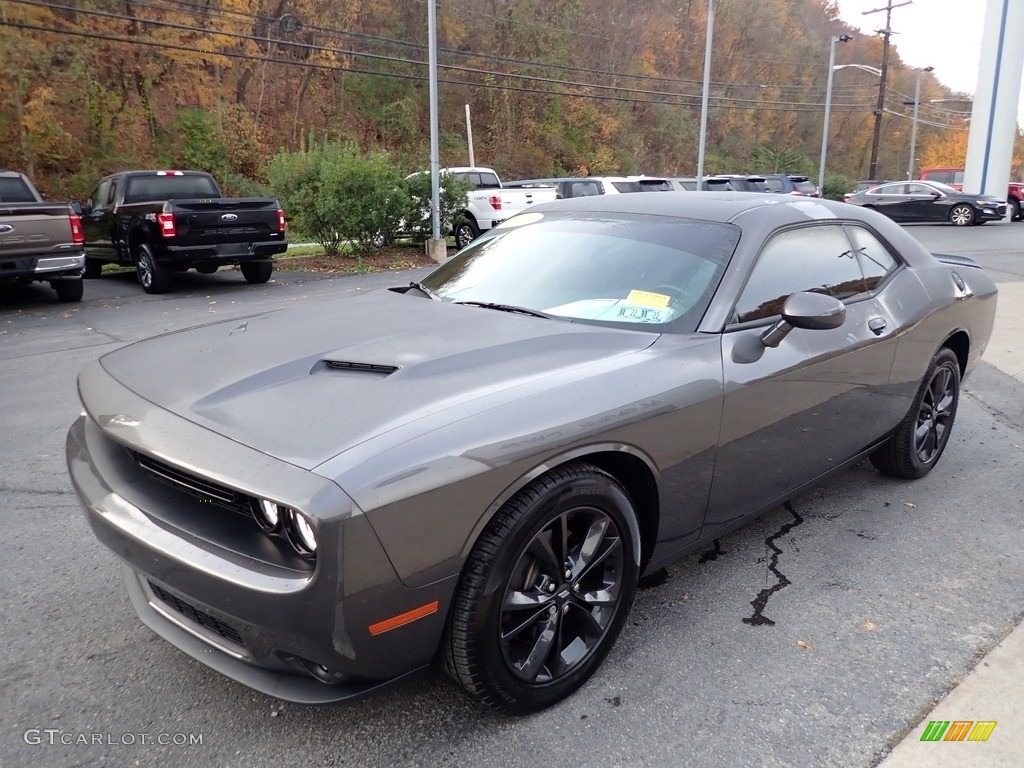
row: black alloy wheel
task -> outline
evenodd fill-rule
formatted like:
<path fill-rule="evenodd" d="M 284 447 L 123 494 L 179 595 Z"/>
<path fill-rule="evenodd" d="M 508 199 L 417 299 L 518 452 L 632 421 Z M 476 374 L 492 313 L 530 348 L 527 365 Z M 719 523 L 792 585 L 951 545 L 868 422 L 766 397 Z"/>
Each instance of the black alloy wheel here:
<path fill-rule="evenodd" d="M 638 525 L 632 505 L 623 487 L 609 475 L 589 464 L 575 463 L 544 474 L 503 506 L 482 534 L 465 567 L 450 613 L 442 648 L 447 673 L 469 693 L 495 709 L 522 714 L 548 707 L 575 691 L 595 672 L 615 641 L 631 604 L 639 572 L 637 557 Z"/>
<path fill-rule="evenodd" d="M 137 274 L 139 282 L 145 292 L 151 294 L 158 294 L 166 292 L 170 284 L 170 273 L 158 264 L 148 244 L 143 243 L 137 247 L 135 257 Z"/>
<path fill-rule="evenodd" d="M 953 426 L 958 406 L 960 386 L 960 367 L 955 355 L 949 348 L 942 348 L 934 357 L 910 410 L 891 437 L 870 456 L 871 461 L 883 474 L 910 479 L 923 477 L 936 465 L 946 446 Z"/>
<path fill-rule="evenodd" d="M 458 221 L 454 230 L 454 238 L 458 250 L 462 250 L 475 240 L 479 236 L 480 231 L 475 222 L 467 218 L 463 218 Z"/>

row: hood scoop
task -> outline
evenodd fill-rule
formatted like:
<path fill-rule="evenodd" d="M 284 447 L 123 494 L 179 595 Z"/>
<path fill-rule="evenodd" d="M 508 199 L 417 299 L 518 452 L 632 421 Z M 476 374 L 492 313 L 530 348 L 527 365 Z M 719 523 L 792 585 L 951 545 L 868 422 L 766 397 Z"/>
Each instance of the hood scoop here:
<path fill-rule="evenodd" d="M 311 369 L 311 374 L 316 373 L 320 370 L 329 371 L 352 372 L 375 374 L 379 376 L 387 376 L 399 370 L 399 366 L 372 363 L 336 360 L 332 360 L 322 359 Z"/>

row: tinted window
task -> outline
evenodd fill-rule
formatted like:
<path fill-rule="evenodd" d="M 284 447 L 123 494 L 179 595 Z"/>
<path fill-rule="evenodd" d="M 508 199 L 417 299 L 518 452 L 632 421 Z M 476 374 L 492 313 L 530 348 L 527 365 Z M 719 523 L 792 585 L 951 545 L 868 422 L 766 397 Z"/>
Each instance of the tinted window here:
<path fill-rule="evenodd" d="M 89 203 L 92 209 L 97 210 L 101 210 L 105 208 L 111 186 L 111 179 L 102 180 L 90 197 Z"/>
<path fill-rule="evenodd" d="M 651 331 L 693 332 L 705 310 L 738 241 L 740 231 L 732 225 L 657 216 L 568 212 L 560 213 L 526 213 L 509 220 L 448 261 L 424 279 L 423 284 L 444 300 L 456 302 L 486 302 L 524 307 L 575 322 Z"/>
<path fill-rule="evenodd" d="M 791 294 L 804 291 L 823 293 L 843 300 L 865 291 L 865 280 L 849 240 L 841 226 L 827 225 L 788 231 L 772 236 L 761 252 L 736 307 L 739 323 L 779 315 L 786 298 Z"/>
<path fill-rule="evenodd" d="M 220 194 L 209 177 L 188 175 L 178 176 L 172 175 L 166 176 L 146 175 L 128 177 L 124 200 L 126 204 L 151 201 L 165 201 L 173 199 L 219 198 Z"/>
<path fill-rule="evenodd" d="M 891 195 L 904 194 L 906 189 L 906 184 L 898 183 L 900 184 L 888 184 L 877 187 L 867 191 L 871 194 L 878 194 Z"/>
<path fill-rule="evenodd" d="M 816 185 L 812 182 L 810 180 L 804 179 L 805 180 L 793 181 L 794 188 L 798 191 L 803 193 L 812 195 L 816 193 L 817 189 Z"/>
<path fill-rule="evenodd" d="M 924 184 L 908 184 L 908 193 L 915 195 L 928 195 L 932 194 L 937 190 Z"/>
<path fill-rule="evenodd" d="M 578 197 L 599 195 L 603 194 L 603 189 L 599 182 L 591 181 L 582 181 L 580 182 L 573 182 L 569 185 L 568 196 L 573 198 Z"/>
<path fill-rule="evenodd" d="M 783 192 L 785 188 L 784 184 L 781 179 L 775 178 L 767 178 L 765 181 L 765 191 L 779 193 Z"/>
<path fill-rule="evenodd" d="M 0 177 L 0 202 L 21 203 L 29 203 L 37 201 L 30 188 L 20 177 Z"/>
<path fill-rule="evenodd" d="M 869 231 L 860 227 L 847 226 L 846 229 L 852 243 L 865 279 L 864 290 L 871 291 L 891 272 L 899 265 L 898 261 L 884 245 Z"/>
<path fill-rule="evenodd" d="M 950 170 L 943 170 L 941 171 L 929 171 L 924 174 L 925 178 L 932 181 L 936 181 L 949 184 L 950 183 L 954 183 L 954 171 Z"/>

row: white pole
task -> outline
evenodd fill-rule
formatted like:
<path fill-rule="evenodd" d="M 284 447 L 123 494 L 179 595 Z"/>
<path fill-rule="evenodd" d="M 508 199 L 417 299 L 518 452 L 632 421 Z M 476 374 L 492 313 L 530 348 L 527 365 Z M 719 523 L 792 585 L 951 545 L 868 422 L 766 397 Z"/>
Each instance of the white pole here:
<path fill-rule="evenodd" d="M 430 152 L 431 187 L 432 193 L 432 240 L 440 240 L 439 162 L 438 109 L 437 56 L 436 11 L 436 0 L 428 0 L 429 90 Z"/>
<path fill-rule="evenodd" d="M 930 67 L 926 70 L 918 69 L 917 73 L 913 111 L 910 150 L 910 156 L 908 164 L 907 180 L 914 179 L 914 173 L 918 119 L 920 100 L 921 78 L 923 71 L 927 71 L 933 69 Z"/>
<path fill-rule="evenodd" d="M 818 188 L 820 194 L 824 195 L 824 185 L 830 116 L 836 45 L 840 37 L 832 35 L 831 40 L 827 82 L 824 118 L 819 165 Z"/>
<path fill-rule="evenodd" d="M 469 167 L 476 168 L 475 163 L 473 139 L 470 110 L 470 106 L 466 103 L 465 110 L 467 131 L 469 159 Z"/>
<path fill-rule="evenodd" d="M 713 0 L 708 0 L 706 42 L 701 110 L 700 130 L 698 156 L 696 189 L 699 191 L 703 189 L 704 164 L 705 155 L 710 76 L 711 56 L 713 36 L 714 18 Z"/>

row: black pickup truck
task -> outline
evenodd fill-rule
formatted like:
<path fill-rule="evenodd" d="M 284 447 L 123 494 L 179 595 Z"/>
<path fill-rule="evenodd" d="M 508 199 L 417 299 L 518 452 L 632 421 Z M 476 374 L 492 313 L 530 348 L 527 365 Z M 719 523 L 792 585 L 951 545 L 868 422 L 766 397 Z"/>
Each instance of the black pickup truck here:
<path fill-rule="evenodd" d="M 70 302 L 82 300 L 83 294 L 84 239 L 80 219 L 68 202 L 58 203 L 45 202 L 25 175 L 11 171 L 0 171 L 0 283 L 30 283 L 34 281 L 48 282 L 55 291 L 59 300 Z"/>
<path fill-rule="evenodd" d="M 193 268 L 204 274 L 214 273 L 220 266 L 238 265 L 248 283 L 265 283 L 271 276 L 274 264 L 273 256 L 287 249 L 285 216 L 278 201 L 272 198 L 224 198 L 214 178 L 207 173 L 191 171 L 139 171 L 119 172 L 102 179 L 81 207 L 86 249 L 85 278 L 99 278 L 103 263 L 110 262 L 135 267 L 140 284 L 147 293 L 162 293 L 170 287 L 171 274 Z"/>

